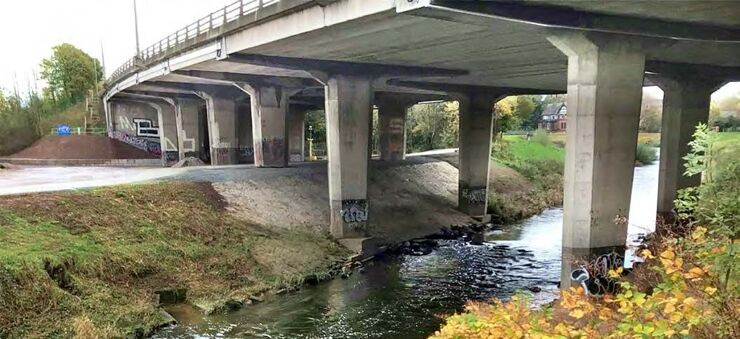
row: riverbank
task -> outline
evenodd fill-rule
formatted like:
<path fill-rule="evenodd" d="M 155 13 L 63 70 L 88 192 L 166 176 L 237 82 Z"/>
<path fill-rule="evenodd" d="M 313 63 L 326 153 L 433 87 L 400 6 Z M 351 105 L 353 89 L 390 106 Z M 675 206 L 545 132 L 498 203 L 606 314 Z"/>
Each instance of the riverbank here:
<path fill-rule="evenodd" d="M 171 182 L 166 185 L 141 185 L 106 188 L 77 192 L 52 193 L 7 197 L 0 200 L 0 264 L 0 337 L 70 337 L 76 334 L 89 337 L 117 337 L 132 334 L 143 335 L 167 320 L 160 312 L 156 292 L 186 289 L 186 299 L 205 308 L 217 306 L 228 300 L 236 302 L 259 298 L 262 293 L 300 284 L 306 276 L 326 275 L 336 264 L 344 261 L 351 254 L 326 236 L 306 231 L 254 225 L 235 218 L 225 210 L 225 204 L 209 184 Z"/>

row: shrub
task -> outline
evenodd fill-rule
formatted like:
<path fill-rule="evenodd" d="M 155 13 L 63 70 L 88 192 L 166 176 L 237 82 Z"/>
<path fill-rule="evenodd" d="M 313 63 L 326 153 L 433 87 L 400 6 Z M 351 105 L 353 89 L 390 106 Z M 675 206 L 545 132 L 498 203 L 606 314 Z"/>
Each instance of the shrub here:
<path fill-rule="evenodd" d="M 682 223 L 651 236 L 647 248 L 639 252 L 646 262 L 636 267 L 632 275 L 620 279 L 621 290 L 614 295 L 606 295 L 601 299 L 589 298 L 580 287 L 562 292 L 560 299 L 550 307 L 533 311 L 529 308 L 526 296 L 519 295 L 506 302 L 496 300 L 493 304 L 470 303 L 465 312 L 448 318 L 445 326 L 435 334 L 433 338 L 667 338 L 675 337 L 692 338 L 736 338 L 740 336 L 740 299 L 737 268 L 738 235 L 740 208 L 740 158 L 734 153 L 714 158 L 712 135 L 700 125 L 691 144 L 692 150 L 686 158 L 687 176 L 704 172 L 705 178 L 700 187 L 683 191 L 676 203 Z M 608 273 L 613 278 L 619 278 L 622 268 Z"/>
<path fill-rule="evenodd" d="M 552 141 L 549 136 L 549 134 L 546 130 L 542 129 L 537 129 L 534 133 L 532 137 L 531 141 L 538 143 L 544 146 L 550 146 L 552 145 Z"/>
<path fill-rule="evenodd" d="M 658 157 L 656 148 L 646 144 L 641 143 L 637 145 L 636 154 L 636 161 L 643 165 L 648 165 L 654 163 Z"/>

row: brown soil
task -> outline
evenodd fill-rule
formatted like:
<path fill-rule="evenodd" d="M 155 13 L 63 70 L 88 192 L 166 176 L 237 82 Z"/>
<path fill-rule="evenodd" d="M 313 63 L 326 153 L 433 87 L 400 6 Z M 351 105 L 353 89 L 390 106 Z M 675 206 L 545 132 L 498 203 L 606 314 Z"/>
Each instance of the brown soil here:
<path fill-rule="evenodd" d="M 13 158 L 44 159 L 139 159 L 158 158 L 149 153 L 117 140 L 102 136 L 80 135 L 82 136 L 47 136 L 39 140 L 29 147 L 11 156 Z"/>

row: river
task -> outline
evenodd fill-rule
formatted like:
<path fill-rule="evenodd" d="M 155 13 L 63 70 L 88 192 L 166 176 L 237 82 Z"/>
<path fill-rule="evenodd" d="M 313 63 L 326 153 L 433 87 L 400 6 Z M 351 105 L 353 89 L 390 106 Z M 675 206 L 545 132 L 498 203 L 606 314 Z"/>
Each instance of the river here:
<path fill-rule="evenodd" d="M 156 334 L 155 338 L 242 338 L 246 337 L 287 338 L 425 338 L 439 328 L 443 320 L 440 316 L 462 310 L 468 300 L 488 300 L 494 297 L 507 299 L 518 290 L 536 289 L 531 302 L 537 305 L 553 301 L 557 294 L 560 271 L 562 228 L 562 209 L 553 208 L 521 222 L 505 226 L 503 231 L 488 232 L 484 245 L 477 246 L 458 240 L 442 240 L 439 247 L 429 254 L 422 256 L 401 255 L 387 257 L 371 262 L 347 279 L 338 278 L 285 295 L 271 297 L 261 303 L 247 306 L 237 312 L 203 317 L 189 306 L 177 306 L 169 310 L 181 324 Z M 630 218 L 630 234 L 651 232 L 654 228 L 657 193 L 658 164 L 635 168 Z"/>

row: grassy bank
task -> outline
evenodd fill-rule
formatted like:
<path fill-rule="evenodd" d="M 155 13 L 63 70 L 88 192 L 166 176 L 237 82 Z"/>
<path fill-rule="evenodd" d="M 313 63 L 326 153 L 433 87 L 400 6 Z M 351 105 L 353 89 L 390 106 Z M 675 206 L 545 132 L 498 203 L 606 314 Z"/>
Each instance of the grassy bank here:
<path fill-rule="evenodd" d="M 345 250 L 327 238 L 302 232 L 250 225 L 227 214 L 220 196 L 207 184 L 169 182 L 165 184 L 125 186 L 78 192 L 39 194 L 3 198 L 0 202 L 0 305 L 0 337 L 70 337 L 76 334 L 89 337 L 124 336 L 133 333 L 144 334 L 161 322 L 155 290 L 186 287 L 188 301 L 208 307 L 218 306 L 229 300 L 239 301 L 263 292 L 300 283 L 306 275 L 326 273 L 331 266 L 347 257 Z"/>
<path fill-rule="evenodd" d="M 489 193 L 489 211 L 499 222 L 510 222 L 522 219 L 537 214 L 545 208 L 562 204 L 562 186 L 564 162 L 564 150 L 545 135 L 527 140 L 520 136 L 511 135 L 495 142 L 493 149 L 494 172 L 491 177 L 491 189 Z M 505 168 L 511 168 L 515 173 L 506 172 Z"/>

